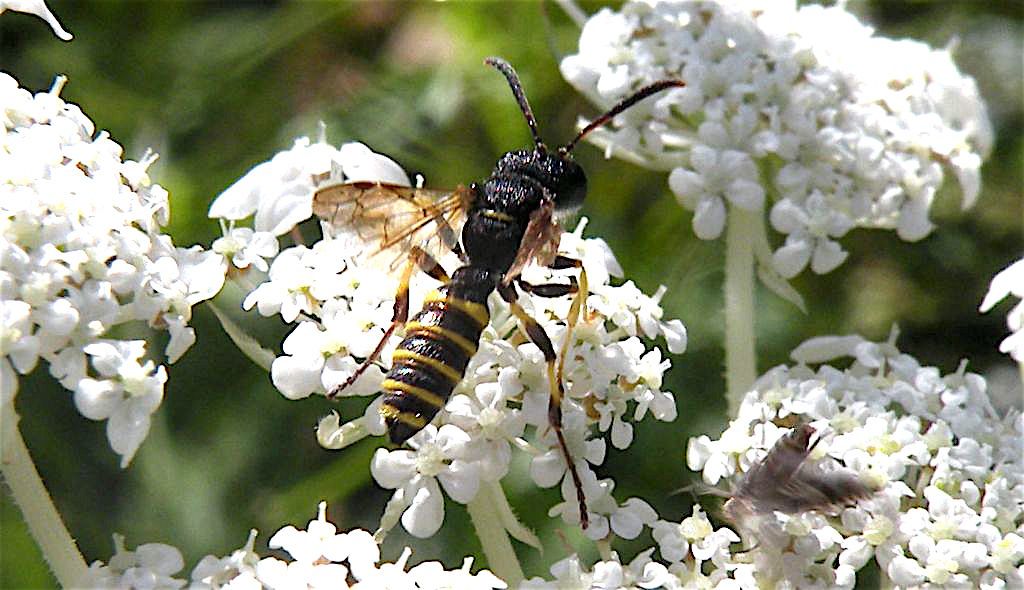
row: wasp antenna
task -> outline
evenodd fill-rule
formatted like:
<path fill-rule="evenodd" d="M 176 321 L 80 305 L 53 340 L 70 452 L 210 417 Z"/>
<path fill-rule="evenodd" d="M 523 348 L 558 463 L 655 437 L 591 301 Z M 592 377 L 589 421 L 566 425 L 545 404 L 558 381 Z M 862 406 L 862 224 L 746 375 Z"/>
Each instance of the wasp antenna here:
<path fill-rule="evenodd" d="M 587 126 L 583 128 L 575 138 L 565 146 L 558 151 L 562 153 L 569 153 L 582 138 L 595 129 L 608 123 L 617 115 L 644 99 L 658 92 L 671 87 L 684 87 L 685 83 L 679 80 L 663 80 L 644 87 L 615 105 L 609 111 L 590 122 Z"/>
<path fill-rule="evenodd" d="M 526 97 L 517 74 L 514 69 L 509 63 L 502 59 L 497 57 L 490 57 L 485 60 L 485 64 L 492 66 L 502 73 L 506 78 L 531 131 L 536 147 L 546 152 L 546 147 L 540 137 L 535 117 Z"/>

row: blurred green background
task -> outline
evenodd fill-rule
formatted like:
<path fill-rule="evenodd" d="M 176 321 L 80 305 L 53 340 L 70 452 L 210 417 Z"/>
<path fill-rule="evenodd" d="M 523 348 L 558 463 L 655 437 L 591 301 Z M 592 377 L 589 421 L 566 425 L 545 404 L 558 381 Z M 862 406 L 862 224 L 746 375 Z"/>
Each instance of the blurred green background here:
<path fill-rule="evenodd" d="M 360 140 L 441 188 L 486 177 L 500 152 L 530 144 L 528 131 L 502 78 L 481 64 L 485 56 L 500 55 L 517 67 L 545 138 L 555 145 L 571 137 L 577 115 L 596 114 L 559 76 L 558 58 L 574 51 L 578 30 L 556 6 L 531 3 L 134 2 L 54 0 L 49 5 L 76 39 L 63 44 L 35 17 L 10 12 L 0 16 L 0 66 L 31 90 L 46 90 L 59 72 L 70 78 L 61 96 L 75 103 L 125 147 L 126 157 L 139 158 L 150 145 L 161 155 L 150 175 L 171 193 L 172 222 L 169 230 L 178 245 L 210 244 L 220 231 L 205 215 L 211 199 L 250 168 L 326 122 L 331 143 Z M 362 411 L 362 400 L 333 405 L 319 397 L 290 403 L 272 388 L 268 376 L 236 352 L 207 308 L 199 307 L 193 321 L 199 342 L 171 371 L 164 404 L 132 466 L 122 471 L 105 438 L 105 425 L 81 418 L 68 393 L 51 381 L 43 366 L 23 380 L 17 402 L 26 439 L 40 471 L 87 560 L 110 558 L 113 532 L 124 533 L 130 548 L 145 542 L 166 542 L 183 549 L 188 571 L 205 553 L 223 555 L 242 545 L 251 527 L 259 529 L 258 549 L 285 523 L 303 528 L 323 498 L 339 528 L 373 528 L 390 494 L 373 484 L 366 465 L 379 440 L 369 440 L 339 453 L 320 449 L 312 434 L 317 418 L 336 407 L 349 419 Z M 810 336 L 855 332 L 880 340 L 899 322 L 902 349 L 949 373 L 966 357 L 972 370 L 990 376 L 1005 404 L 1021 404 L 1015 366 L 995 349 L 1005 333 L 1006 302 L 985 316 L 976 312 L 992 275 L 1022 253 L 1022 4 L 1009 2 L 849 2 L 849 8 L 889 37 L 914 37 L 939 47 L 958 37 L 957 63 L 977 79 L 999 135 L 984 171 L 984 190 L 976 208 L 962 213 L 956 184 L 948 181 L 932 214 L 940 228 L 922 243 L 904 244 L 890 232 L 858 230 L 845 238 L 850 261 L 827 277 L 803 275 L 796 283 L 809 307 L 806 316 L 762 289 L 758 296 L 759 370 L 785 362 L 792 347 Z M 689 329 L 690 347 L 674 358 L 664 387 L 676 394 L 680 417 L 674 424 L 644 422 L 628 454 L 611 451 L 599 474 L 615 476 L 619 498 L 642 496 L 665 518 L 677 520 L 689 514 L 691 497 L 668 493 L 692 481 L 683 459 L 687 437 L 705 432 L 715 437 L 724 423 L 722 364 L 722 243 L 693 239 L 689 216 L 669 194 L 665 177 L 604 157 L 589 145 L 575 151 L 590 179 L 588 235 L 605 237 L 630 278 L 649 294 L 664 283 L 666 317 L 680 317 Z M 6 494 L 0 502 L 0 588 L 47 587 L 55 585 Z M 585 547 L 574 530 L 558 536 L 544 513 L 558 499 L 555 490 L 538 490 L 520 477 L 505 481 L 512 504 L 547 544 L 544 555 L 519 545 L 527 575 L 545 574 L 567 542 Z M 429 541 L 415 540 L 397 528 L 385 543 L 385 559 L 394 560 L 406 544 L 414 548 L 413 561 L 440 559 L 451 569 L 471 554 L 486 566 L 461 506 L 449 501 L 443 530 Z M 651 540 L 648 535 L 618 547 L 626 559 Z M 266 338 L 279 338 L 284 326 L 266 319 Z"/>

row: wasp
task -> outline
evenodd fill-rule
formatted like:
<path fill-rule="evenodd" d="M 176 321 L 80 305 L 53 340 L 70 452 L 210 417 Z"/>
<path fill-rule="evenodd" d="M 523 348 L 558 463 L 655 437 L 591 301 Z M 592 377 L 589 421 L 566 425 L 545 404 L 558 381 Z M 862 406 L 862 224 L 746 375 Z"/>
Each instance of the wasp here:
<path fill-rule="evenodd" d="M 392 322 L 374 351 L 346 381 L 327 394 L 332 398 L 351 385 L 370 364 L 376 361 L 391 335 L 404 324 L 404 337 L 392 356 L 392 365 L 381 386 L 385 396 L 380 409 L 393 443 L 401 444 L 425 427 L 441 409 L 462 377 L 490 318 L 486 300 L 496 289 L 520 323 L 522 329 L 544 354 L 550 386 L 548 418 L 575 485 L 583 529 L 587 527 L 588 519 L 582 484 L 562 433 L 563 364 L 569 338 L 567 334 L 560 363 L 551 341 L 542 326 L 518 304 L 519 291 L 543 297 L 574 296 L 566 326 L 569 334 L 578 320 L 588 289 L 581 262 L 556 254 L 560 235 L 559 219 L 580 207 L 588 186 L 584 171 L 571 157 L 572 150 L 583 137 L 643 99 L 668 88 L 684 85 L 678 80 L 665 80 L 643 87 L 588 124 L 567 145 L 551 151 L 540 138 L 536 120 L 514 69 L 504 60 L 492 57 L 484 61 L 505 76 L 532 135 L 534 148 L 509 151 L 500 157 L 488 179 L 444 191 L 374 182 L 355 182 L 324 187 L 315 192 L 313 209 L 319 217 L 334 226 L 353 228 L 363 240 L 379 240 L 378 253 L 405 249 L 407 257 L 400 274 Z M 521 280 L 521 270 L 531 262 L 557 269 L 579 269 L 579 280 L 572 276 L 569 283 L 534 285 Z M 443 284 L 427 296 L 421 310 L 409 319 L 409 281 L 416 267 Z M 449 276 L 423 244 L 435 240 L 458 255 L 463 264 Z"/>

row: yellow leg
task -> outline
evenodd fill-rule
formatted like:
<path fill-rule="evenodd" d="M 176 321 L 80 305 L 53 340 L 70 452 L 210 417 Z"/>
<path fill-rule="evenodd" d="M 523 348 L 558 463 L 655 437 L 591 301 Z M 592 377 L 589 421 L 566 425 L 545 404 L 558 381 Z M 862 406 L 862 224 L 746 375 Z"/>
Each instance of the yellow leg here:
<path fill-rule="evenodd" d="M 511 311 L 518 319 L 527 335 L 541 350 L 546 361 L 549 384 L 548 424 L 555 432 L 559 446 L 576 490 L 579 507 L 581 528 L 586 529 L 589 525 L 589 516 L 582 483 L 574 461 L 568 448 L 562 426 L 562 411 L 561 406 L 564 395 L 564 387 L 561 378 L 562 363 L 557 360 L 552 343 L 542 326 L 521 307 L 517 300 L 518 296 L 514 285 L 499 286 L 498 290 L 503 299 L 509 303 Z M 547 285 L 526 287 L 532 291 L 542 291 Z M 574 285 L 558 285 L 562 289 L 574 289 Z M 579 306 L 574 304 L 577 315 Z M 563 349 L 564 354 L 567 344 Z"/>
<path fill-rule="evenodd" d="M 447 283 L 449 279 L 448 275 L 440 265 L 430 254 L 418 247 L 413 247 L 401 274 L 398 289 L 396 293 L 393 315 L 391 324 L 382 337 L 373 351 L 345 381 L 331 390 L 327 395 L 328 399 L 334 399 L 355 382 L 366 370 L 372 364 L 377 361 L 385 345 L 397 328 L 408 320 L 409 306 L 409 286 L 413 270 L 417 267 L 429 275 L 443 282 Z"/>

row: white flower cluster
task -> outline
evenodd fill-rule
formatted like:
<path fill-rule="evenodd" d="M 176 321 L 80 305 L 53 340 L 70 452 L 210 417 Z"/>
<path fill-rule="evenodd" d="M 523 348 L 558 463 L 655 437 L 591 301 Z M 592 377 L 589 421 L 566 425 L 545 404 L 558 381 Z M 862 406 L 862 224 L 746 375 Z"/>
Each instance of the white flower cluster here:
<path fill-rule="evenodd" d="M 359 364 L 353 357 L 367 358 L 390 322 L 397 282 L 379 269 L 357 265 L 352 260 L 370 246 L 345 239 L 323 239 L 308 247 L 299 243 L 280 252 L 276 236 L 291 232 L 300 223 L 312 217 L 312 199 L 317 179 L 329 174 L 336 181 L 381 180 L 408 186 L 408 178 L 397 164 L 356 142 L 338 148 L 304 137 L 296 140 L 293 147 L 258 165 L 218 196 L 209 209 L 209 216 L 225 223 L 225 235 L 214 243 L 213 248 L 228 257 L 237 268 L 253 267 L 261 271 L 268 271 L 267 259 L 271 260 L 267 280 L 252 289 L 242 304 L 246 310 L 255 307 L 262 316 L 280 315 L 285 322 L 298 324 L 283 343 L 284 354 L 274 359 L 271 374 L 275 386 L 289 399 L 300 399 L 315 393 L 325 393 L 344 381 Z M 345 394 L 368 394 L 376 391 L 384 374 L 375 366 Z M 236 222 L 253 216 L 253 228 L 235 226 Z"/>
<path fill-rule="evenodd" d="M 87 583 L 83 587 L 99 589 L 176 589 L 185 586 L 185 581 L 173 577 L 184 565 L 184 560 L 179 550 L 172 546 L 160 543 L 149 543 L 138 546 L 134 551 L 127 550 L 124 544 L 125 539 L 122 535 L 114 534 L 115 553 L 106 565 L 98 560 L 89 566 Z"/>
<path fill-rule="evenodd" d="M 1011 294 L 1019 299 L 1024 300 L 1024 259 L 1015 262 L 995 275 L 992 280 L 988 291 L 980 307 L 981 312 L 987 312 L 997 304 Z M 999 351 L 1008 354 L 1019 363 L 1024 363 L 1024 303 L 1018 302 L 1007 315 L 1007 324 L 1012 333 L 1000 343 Z"/>
<path fill-rule="evenodd" d="M 496 482 L 507 474 L 514 448 L 531 454 L 530 476 L 541 487 L 560 485 L 564 500 L 550 511 L 572 525 L 581 522 L 575 489 L 548 419 L 549 384 L 542 352 L 533 343 L 525 342 L 507 305 L 495 294 L 489 303 L 493 315 L 462 381 L 440 416 L 441 428 L 428 427 L 408 441 L 413 450 L 377 450 L 371 471 L 381 486 L 397 489 L 391 510 L 405 509 L 401 523 L 415 536 L 431 536 L 443 521 L 443 503 L 434 476 L 452 499 L 465 503 L 473 498 L 481 481 Z M 652 508 L 638 497 L 620 503 L 613 498 L 614 480 L 597 478 L 591 467 L 603 464 L 607 446 L 603 433 L 609 433 L 613 447 L 626 450 L 633 440 L 633 423 L 650 414 L 657 420 L 672 421 L 677 417 L 673 394 L 661 390 L 662 376 L 670 365 L 657 347 L 647 350 L 637 334 L 652 338 L 665 335 L 670 352 L 681 352 L 685 346 L 685 330 L 678 320 L 662 322 L 657 299 L 644 295 L 630 282 L 615 287 L 607 281 L 620 270 L 606 243 L 598 239 L 583 239 L 578 231 L 563 234 L 560 253 L 583 261 L 591 286 L 587 317 L 576 326 L 565 364 L 566 401 L 563 405 L 563 426 L 568 445 L 581 478 L 589 512 L 588 538 L 601 539 L 611 532 L 623 538 L 634 538 L 658 517 Z M 570 298 L 524 297 L 521 301 L 532 317 L 537 318 L 556 344 L 564 341 Z M 533 284 L 556 282 L 564 273 L 534 267 L 523 274 Z M 534 431 L 528 443 L 527 427 Z"/>
<path fill-rule="evenodd" d="M 462 504 L 474 498 L 481 482 L 496 482 L 507 474 L 513 447 L 532 454 L 531 476 L 539 486 L 561 485 L 565 501 L 551 510 L 572 524 L 581 522 L 575 490 L 547 419 L 549 384 L 541 350 L 526 340 L 507 305 L 496 295 L 489 300 L 492 317 L 463 380 L 436 421 L 410 440 L 408 449 L 376 452 L 371 469 L 379 484 L 397 490 L 381 523 L 385 531 L 400 520 L 413 535 L 430 536 L 444 521 L 441 488 Z M 610 275 L 622 273 L 604 241 L 581 238 L 582 223 L 576 233 L 563 234 L 560 253 L 583 261 L 591 287 L 585 315 L 575 329 L 565 364 L 567 399 L 563 405 L 565 433 L 583 483 L 590 511 L 588 534 L 596 539 L 611 532 L 632 539 L 657 518 L 650 506 L 636 498 L 620 504 L 611 495 L 615 482 L 597 479 L 590 466 L 603 463 L 607 446 L 602 433 L 610 431 L 613 446 L 623 450 L 633 441 L 633 423 L 649 415 L 668 422 L 676 418 L 674 397 L 661 389 L 663 372 L 671 365 L 658 348 L 647 349 L 639 337 L 665 336 L 670 352 L 682 352 L 686 343 L 686 330 L 678 320 L 662 321 L 661 292 L 647 297 L 632 284 L 610 285 Z M 308 247 L 300 244 L 281 251 L 269 266 L 269 280 L 254 288 L 243 304 L 297 325 L 283 343 L 284 354 L 273 360 L 271 375 L 275 386 L 290 400 L 327 392 L 350 377 L 383 336 L 391 321 L 397 282 L 378 265 L 366 260 L 363 251 L 375 247 L 325 229 L 325 238 Z M 222 211 L 222 199 L 245 193 L 247 214 L 271 211 L 278 234 L 310 215 L 311 185 L 305 197 L 285 206 L 272 198 L 275 189 L 294 195 L 298 185 L 330 171 L 332 180 L 382 180 L 408 186 L 408 179 L 395 163 L 357 143 L 336 148 L 299 140 L 295 149 L 257 167 L 260 183 L 244 178 L 215 202 L 210 213 Z M 528 313 L 539 320 L 559 350 L 565 336 L 571 298 L 541 298 L 524 294 L 520 301 Z M 342 395 L 377 394 L 384 371 L 374 364 Z M 425 294 L 439 283 L 418 272 L 410 286 L 411 314 L 418 310 Z M 363 433 L 382 435 L 386 429 L 378 413 L 379 397 L 357 422 Z M 527 267 L 523 277 L 535 284 L 568 280 L 569 272 Z M 320 441 L 332 441 L 353 428 L 332 416 L 321 422 Z M 385 369 L 400 338 L 397 334 L 385 346 L 380 360 Z M 440 261 L 450 272 L 461 263 L 452 255 Z M 304 150 L 320 158 L 291 157 Z M 295 179 L 295 185 L 272 180 Z M 525 438 L 528 426 L 535 436 Z"/>
<path fill-rule="evenodd" d="M 785 244 L 774 252 L 774 266 L 783 277 L 793 277 L 809 265 L 815 273 L 827 273 L 843 262 L 847 254 L 836 240 L 855 227 L 893 228 L 904 241 L 920 240 L 934 228 L 927 215 L 947 168 L 959 178 L 965 208 L 973 205 L 980 190 L 979 167 L 994 138 L 974 81 L 957 71 L 948 49 L 934 50 L 919 42 L 878 37 L 839 4 L 829 7 L 774 0 L 734 2 L 641 0 L 626 3 L 619 12 L 604 8 L 587 21 L 579 39 L 579 52 L 564 59 L 560 69 L 567 80 L 595 102 L 605 107 L 644 84 L 669 77 L 683 80 L 686 84 L 616 118 L 616 128 L 596 130 L 588 137 L 613 153 L 655 169 L 670 170 L 669 186 L 682 205 L 694 211 L 693 230 L 701 239 L 717 239 L 726 224 L 727 206 L 762 212 L 770 195 L 770 223 L 785 236 Z"/>
<path fill-rule="evenodd" d="M 269 548 L 286 551 L 292 560 L 259 556 L 254 550 L 256 531 L 251 532 L 247 544 L 226 557 L 206 556 L 192 570 L 190 583 L 172 576 L 183 568 L 184 562 L 178 549 L 168 545 L 155 543 L 141 545 L 133 551 L 126 550 L 121 536 L 115 535 L 115 554 L 106 565 L 97 561 L 90 566 L 88 587 L 148 590 L 177 589 L 188 586 L 189 590 L 303 590 L 314 588 L 319 590 L 350 589 L 376 590 L 383 588 L 402 590 L 450 589 L 487 590 L 507 588 L 507 584 L 487 570 L 471 573 L 473 558 L 466 558 L 462 568 L 447 571 L 440 562 L 423 562 L 406 570 L 411 551 L 407 547 L 395 563 L 380 563 L 380 548 L 370 533 L 359 528 L 341 534 L 326 518 L 326 503 L 320 503 L 318 518 L 311 520 L 304 531 L 290 525 L 283 527 L 269 540 Z"/>
<path fill-rule="evenodd" d="M 162 401 L 166 369 L 144 359 L 145 340 L 117 340 L 110 331 L 126 322 L 142 321 L 171 333 L 165 352 L 169 362 L 175 362 L 196 340 L 189 324 L 192 306 L 215 295 L 223 285 L 225 266 L 222 256 L 198 248 L 177 248 L 161 230 L 169 215 L 167 192 L 148 178 L 147 169 L 157 157 L 149 154 L 140 161 L 122 160 L 122 148 L 104 132 L 96 134 L 93 122 L 75 105 L 66 103 L 58 96 L 65 79 L 59 78 L 51 91 L 32 95 L 8 75 L 0 72 L 0 116 L 5 130 L 0 137 L 0 391 L 4 405 L 12 403 L 18 389 L 18 375 L 32 372 L 40 358 L 48 362 L 50 373 L 72 392 L 80 413 L 93 420 L 107 420 L 107 436 L 113 448 L 126 466 L 149 431 L 150 416 Z"/>
<path fill-rule="evenodd" d="M 678 523 L 664 520 L 657 521 L 651 528 L 662 561 L 652 559 L 656 547 L 651 547 L 638 553 L 628 564 L 623 564 L 618 555 L 612 551 L 610 558 L 597 562 L 588 569 L 573 555 L 554 564 L 551 568 L 552 580 L 535 577 L 524 582 L 519 588 L 526 590 L 558 590 L 564 588 L 652 589 L 681 590 L 685 589 L 754 590 L 760 588 L 754 567 L 738 561 L 739 554 L 733 554 L 730 546 L 740 540 L 735 532 L 727 528 L 715 528 L 706 515 L 699 507 L 695 507 L 692 514 Z"/>
<path fill-rule="evenodd" d="M 800 365 L 775 367 L 760 378 L 745 399 L 737 417 L 717 441 L 701 435 L 688 443 L 688 464 L 711 486 L 724 479 L 735 483 L 793 424 L 810 423 L 823 438 L 809 458 L 826 469 L 843 464 L 879 492 L 832 517 L 818 512 L 764 515 L 755 523 L 737 523 L 759 541 L 754 548 L 728 568 L 735 572 L 753 566 L 760 581 L 776 581 L 787 587 L 854 587 L 857 571 L 873 558 L 895 587 L 1008 588 L 1024 586 L 1024 420 L 1018 412 L 999 418 L 988 401 L 985 379 L 962 368 L 947 376 L 898 351 L 892 343 L 872 343 L 858 336 L 816 338 L 802 344 L 791 355 Z M 845 371 L 825 364 L 815 370 L 806 365 L 847 357 L 855 359 Z"/>

